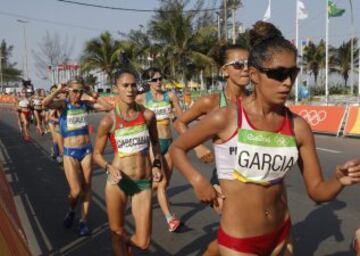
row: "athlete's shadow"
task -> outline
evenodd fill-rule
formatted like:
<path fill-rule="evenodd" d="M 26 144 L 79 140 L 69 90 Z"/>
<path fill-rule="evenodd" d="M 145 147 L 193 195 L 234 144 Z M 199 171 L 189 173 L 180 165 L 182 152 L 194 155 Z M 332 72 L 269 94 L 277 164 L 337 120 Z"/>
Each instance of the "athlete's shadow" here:
<path fill-rule="evenodd" d="M 298 223 L 293 226 L 292 235 L 294 246 L 295 255 L 315 255 L 318 248 L 322 241 L 323 241 L 333 236 L 336 241 L 343 241 L 344 237 L 340 229 L 341 224 L 341 220 L 337 216 L 335 212 L 336 210 L 340 210 L 346 206 L 346 203 L 345 203 L 336 199 L 329 203 L 318 206 L 316 210 L 312 211 L 303 221 Z"/>

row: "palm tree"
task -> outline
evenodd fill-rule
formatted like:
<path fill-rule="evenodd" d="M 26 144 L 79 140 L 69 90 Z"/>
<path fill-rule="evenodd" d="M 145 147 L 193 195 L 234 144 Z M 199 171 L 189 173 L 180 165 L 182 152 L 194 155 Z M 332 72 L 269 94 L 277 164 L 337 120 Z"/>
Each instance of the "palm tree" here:
<path fill-rule="evenodd" d="M 12 56 L 12 52 L 14 48 L 12 44 L 8 46 L 5 40 L 2 40 L 0 44 L 0 58 L 2 70 L 1 69 L 4 84 L 9 84 L 7 83 L 12 82 L 21 81 L 22 72 L 19 70 L 15 68 L 15 67 L 17 63 L 13 63 L 9 61 Z M 1 84 L 0 87 L 2 86 Z"/>
<path fill-rule="evenodd" d="M 307 46 L 304 47 L 303 55 L 304 69 L 310 71 L 310 72 L 314 77 L 315 84 L 317 84 L 318 79 L 319 71 L 325 67 L 325 43 L 322 39 L 317 46 L 314 42 L 310 41 Z"/>
<path fill-rule="evenodd" d="M 104 32 L 97 38 L 91 40 L 86 43 L 85 49 L 83 54 L 80 60 L 82 71 L 100 70 L 106 73 L 109 83 L 114 83 L 114 72 L 120 65 L 119 61 L 119 57 L 121 52 L 124 48 L 119 41 L 113 39 L 109 32 Z"/>
<path fill-rule="evenodd" d="M 166 1 L 151 21 L 149 32 L 152 36 L 152 40 L 162 48 L 161 55 L 167 57 L 169 64 L 169 76 L 173 79 L 188 79 L 202 69 L 206 69 L 208 71 L 214 63 L 213 59 L 208 56 L 209 47 L 204 47 L 204 42 L 216 42 L 216 28 L 213 24 L 196 29 L 195 24 L 198 12 L 184 12 L 186 2 L 178 0 L 171 0 Z M 200 7 L 202 1 L 197 1 Z M 214 40 L 211 39 L 213 36 Z"/>
<path fill-rule="evenodd" d="M 349 42 L 343 42 L 339 48 L 331 48 L 330 51 L 334 57 L 329 60 L 330 66 L 330 72 L 332 72 L 340 74 L 344 80 L 345 86 L 347 86 L 347 82 L 349 78 L 349 74 L 351 70 L 351 40 L 347 41 Z M 358 55 L 359 48 L 358 50 L 356 46 L 358 41 L 355 37 L 353 41 L 354 43 L 354 48 L 353 57 L 354 61 Z"/>

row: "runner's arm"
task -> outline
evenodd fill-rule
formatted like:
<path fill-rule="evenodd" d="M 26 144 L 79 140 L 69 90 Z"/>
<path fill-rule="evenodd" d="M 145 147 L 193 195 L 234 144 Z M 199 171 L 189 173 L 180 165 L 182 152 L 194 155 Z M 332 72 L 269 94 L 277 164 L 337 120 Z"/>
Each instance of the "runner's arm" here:
<path fill-rule="evenodd" d="M 112 114 L 107 114 L 101 121 L 98 127 L 96 136 L 95 140 L 95 144 L 93 154 L 93 158 L 95 162 L 99 166 L 104 169 L 106 169 L 107 162 L 103 156 L 103 153 L 107 143 L 108 137 L 109 134 L 113 125 L 113 119 L 110 115 Z"/>
<path fill-rule="evenodd" d="M 164 174 L 162 172 L 163 168 L 160 167 L 164 164 L 162 161 L 160 146 L 157 129 L 155 113 L 147 109 L 145 109 L 144 114 L 145 117 L 148 122 L 149 132 L 152 151 L 154 158 L 152 165 L 152 177 L 154 182 L 159 182 Z"/>
<path fill-rule="evenodd" d="M 65 108 L 65 104 L 64 100 L 54 100 L 58 93 L 63 92 L 65 89 L 66 85 L 62 84 L 60 84 L 56 90 L 52 93 L 43 99 L 42 104 L 43 108 L 61 109 Z"/>
<path fill-rule="evenodd" d="M 177 170 L 185 177 L 194 188 L 197 196 L 200 201 L 217 205 L 216 192 L 210 183 L 192 164 L 187 154 L 188 151 L 206 141 L 216 135 L 220 136 L 229 124 L 232 117 L 230 114 L 230 108 L 222 108 L 208 115 L 185 133 L 181 134 L 181 136 L 171 144 L 169 151 Z"/>
<path fill-rule="evenodd" d="M 205 115 L 216 107 L 217 104 L 214 104 L 214 97 L 212 96 L 203 96 L 198 100 L 194 103 L 192 107 L 181 114 L 174 123 L 174 127 L 175 129 L 178 133 L 180 135 L 186 132 L 189 129 L 187 125 L 201 116 Z"/>
<path fill-rule="evenodd" d="M 113 108 L 114 107 L 103 98 L 101 97 L 96 98 L 92 96 L 86 95 L 90 98 L 84 98 L 87 103 L 87 104 L 90 108 L 95 110 L 98 111 L 103 111 L 107 112 L 112 110 Z"/>
<path fill-rule="evenodd" d="M 148 109 L 145 109 L 144 114 L 146 118 L 149 121 L 147 121 L 149 129 L 150 140 L 152 148 L 154 159 L 161 159 L 160 145 L 158 135 L 156 121 L 155 113 Z"/>
<path fill-rule="evenodd" d="M 215 109 L 218 105 L 218 98 L 214 95 L 210 95 L 208 96 L 204 96 L 195 102 L 191 108 L 182 113 L 177 119 L 174 123 L 174 128 L 180 135 L 184 133 L 189 129 L 188 124 L 202 116 L 205 115 Z M 205 146 L 202 144 L 194 148 L 194 150 L 198 158 L 202 160 L 206 163 L 213 162 L 214 160 L 214 156 L 212 152 Z"/>
<path fill-rule="evenodd" d="M 349 161 L 342 165 L 336 167 L 334 174 L 329 179 L 325 181 L 322 172 L 318 155 L 316 149 L 314 137 L 310 127 L 303 118 L 297 116 L 294 121 L 295 127 L 295 134 L 299 150 L 299 166 L 302 173 L 307 191 L 311 199 L 318 203 L 329 201 L 334 198 L 340 193 L 344 186 L 360 182 L 360 166 L 359 168 L 360 160 L 355 160 Z M 351 172 L 353 176 L 348 175 L 348 171 Z"/>
<path fill-rule="evenodd" d="M 183 112 L 180 106 L 178 97 L 173 93 L 171 92 L 169 92 L 169 96 L 172 106 L 175 110 L 175 113 L 177 118 L 182 115 Z"/>

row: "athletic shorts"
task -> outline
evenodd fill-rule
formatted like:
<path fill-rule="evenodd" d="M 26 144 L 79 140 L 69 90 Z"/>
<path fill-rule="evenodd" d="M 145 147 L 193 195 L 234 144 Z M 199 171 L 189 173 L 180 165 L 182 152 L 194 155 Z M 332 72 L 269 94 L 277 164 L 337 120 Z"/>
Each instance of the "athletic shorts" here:
<path fill-rule="evenodd" d="M 82 161 L 86 155 L 93 153 L 92 152 L 92 145 L 90 144 L 88 144 L 80 148 L 74 148 L 64 147 L 64 151 L 63 155 L 65 156 L 69 156 L 74 158 L 78 160 L 78 161 Z"/>
<path fill-rule="evenodd" d="M 126 195 L 131 196 L 144 190 L 151 189 L 152 187 L 152 181 L 148 179 L 137 180 L 133 180 L 128 177 L 124 176 L 123 176 L 117 185 L 119 186 L 119 187 Z M 106 181 L 110 182 L 111 178 L 109 173 Z"/>
<path fill-rule="evenodd" d="M 172 138 L 165 139 L 161 139 L 160 137 L 159 141 L 160 145 L 161 154 L 164 155 L 167 153 L 170 146 L 172 142 Z"/>
<path fill-rule="evenodd" d="M 271 254 L 276 247 L 286 239 L 289 235 L 291 227 L 291 222 L 289 218 L 275 230 L 267 234 L 253 237 L 242 238 L 238 238 L 232 237 L 224 232 L 220 225 L 217 238 L 218 244 L 232 250 L 243 253 L 248 253 L 257 255 L 262 256 L 266 256 Z"/>

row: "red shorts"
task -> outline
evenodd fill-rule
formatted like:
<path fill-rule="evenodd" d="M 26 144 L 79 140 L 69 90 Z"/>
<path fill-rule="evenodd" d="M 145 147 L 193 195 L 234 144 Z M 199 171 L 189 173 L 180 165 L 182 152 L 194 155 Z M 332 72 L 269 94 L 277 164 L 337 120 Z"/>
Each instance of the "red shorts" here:
<path fill-rule="evenodd" d="M 29 119 L 31 115 L 31 111 L 21 111 L 21 113 L 23 113 L 26 119 Z"/>
<path fill-rule="evenodd" d="M 290 232 L 291 226 L 291 222 L 289 217 L 282 225 L 275 230 L 267 234 L 259 236 L 243 238 L 238 238 L 232 237 L 225 233 L 221 227 L 219 227 L 217 241 L 218 239 L 218 244 L 227 248 L 234 250 L 238 252 L 249 253 L 255 254 L 261 256 L 265 256 L 270 255 L 277 246 L 287 238 Z"/>

